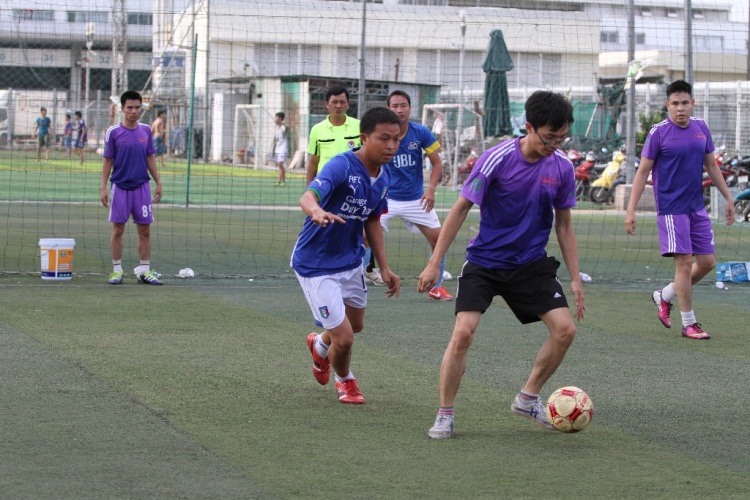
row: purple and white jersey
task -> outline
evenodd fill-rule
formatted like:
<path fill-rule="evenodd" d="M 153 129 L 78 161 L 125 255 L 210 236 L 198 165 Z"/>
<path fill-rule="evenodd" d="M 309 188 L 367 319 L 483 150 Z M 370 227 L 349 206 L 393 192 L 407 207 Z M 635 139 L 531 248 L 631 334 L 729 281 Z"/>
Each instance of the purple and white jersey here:
<path fill-rule="evenodd" d="M 149 181 L 147 157 L 155 155 L 155 149 L 153 141 L 151 128 L 147 125 L 138 123 L 135 129 L 126 128 L 122 123 L 109 128 L 106 132 L 103 157 L 113 159 L 113 171 L 110 179 L 112 183 L 124 190 L 132 190 Z"/>
<path fill-rule="evenodd" d="M 494 269 L 510 269 L 519 268 L 546 255 L 546 247 L 554 218 L 553 209 L 568 209 L 576 206 L 574 168 L 564 153 L 558 150 L 552 155 L 530 163 L 521 155 L 519 138 L 502 143 L 486 151 L 477 161 L 460 194 L 468 200 L 480 206 L 480 229 L 467 248 L 467 260 L 483 267 Z"/>
<path fill-rule="evenodd" d="M 704 168 L 704 159 L 706 154 L 712 153 L 715 149 L 709 129 L 702 119 L 691 117 L 687 127 L 682 128 L 668 118 L 652 127 L 646 139 L 642 153 L 643 158 L 654 160 L 652 176 L 657 212 L 661 215 L 672 215 L 694 213 L 705 208 L 702 191 L 702 176 Z"/>

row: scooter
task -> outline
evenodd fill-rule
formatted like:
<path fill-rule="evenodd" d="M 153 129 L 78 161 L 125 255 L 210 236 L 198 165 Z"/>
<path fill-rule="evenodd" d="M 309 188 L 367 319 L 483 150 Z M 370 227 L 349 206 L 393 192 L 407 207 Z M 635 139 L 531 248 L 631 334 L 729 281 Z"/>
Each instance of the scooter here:
<path fill-rule="evenodd" d="M 613 158 L 604 170 L 600 178 L 594 181 L 591 185 L 589 197 L 592 202 L 599 203 L 610 203 L 614 201 L 614 196 L 615 188 L 624 182 L 624 179 L 620 179 L 620 174 L 621 166 L 624 162 L 626 158 L 622 151 L 618 151 L 613 154 Z"/>
<path fill-rule="evenodd" d="M 735 198 L 734 204 L 735 210 L 735 220 L 738 222 L 750 222 L 750 187 L 741 192 Z"/>
<path fill-rule="evenodd" d="M 579 163 L 575 168 L 576 190 L 576 199 L 580 201 L 588 197 L 591 184 L 596 178 L 593 168 L 595 164 L 596 156 L 593 151 L 589 151 L 585 157 L 585 161 Z"/>

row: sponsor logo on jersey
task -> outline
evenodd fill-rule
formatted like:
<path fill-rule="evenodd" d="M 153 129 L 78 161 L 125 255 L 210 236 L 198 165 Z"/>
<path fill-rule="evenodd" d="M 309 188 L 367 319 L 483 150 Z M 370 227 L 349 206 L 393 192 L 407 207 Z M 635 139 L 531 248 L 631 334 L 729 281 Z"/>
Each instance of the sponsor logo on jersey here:
<path fill-rule="evenodd" d="M 559 180 L 551 176 L 543 176 L 542 178 L 542 182 L 548 184 L 556 185 L 559 184 Z"/>
<path fill-rule="evenodd" d="M 139 138 L 139 140 L 138 138 L 139 142 L 145 142 L 143 143 L 147 142 L 147 139 L 146 138 Z"/>
<path fill-rule="evenodd" d="M 330 314 L 327 306 L 322 306 L 324 307 L 320 307 L 319 310 L 321 315 L 324 319 L 329 317 L 329 313 Z"/>
<path fill-rule="evenodd" d="M 706 138 L 706 136 L 705 135 L 701 133 L 697 133 L 696 135 L 695 133 L 695 138 Z"/>
<path fill-rule="evenodd" d="M 408 167 L 412 166 L 416 166 L 416 163 L 412 154 L 403 154 L 394 156 L 392 161 L 392 165 L 396 168 Z"/>
<path fill-rule="evenodd" d="M 420 144 L 418 141 L 412 141 L 414 142 L 410 142 L 408 146 L 408 149 L 412 150 L 413 149 L 418 149 Z"/>
<path fill-rule="evenodd" d="M 349 149 L 353 149 L 356 145 L 354 141 L 349 141 L 348 144 Z"/>

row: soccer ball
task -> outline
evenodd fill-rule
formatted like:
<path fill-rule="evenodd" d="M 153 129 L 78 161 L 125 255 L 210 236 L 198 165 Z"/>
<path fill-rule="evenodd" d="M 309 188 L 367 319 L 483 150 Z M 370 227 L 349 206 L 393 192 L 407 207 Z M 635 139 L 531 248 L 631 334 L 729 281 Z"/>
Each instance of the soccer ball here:
<path fill-rule="evenodd" d="M 574 433 L 583 430 L 590 422 L 593 416 L 593 404 L 586 392 L 579 388 L 572 386 L 567 386 L 557 390 L 549 397 L 547 405 L 547 416 L 549 421 L 557 430 L 567 433 Z"/>

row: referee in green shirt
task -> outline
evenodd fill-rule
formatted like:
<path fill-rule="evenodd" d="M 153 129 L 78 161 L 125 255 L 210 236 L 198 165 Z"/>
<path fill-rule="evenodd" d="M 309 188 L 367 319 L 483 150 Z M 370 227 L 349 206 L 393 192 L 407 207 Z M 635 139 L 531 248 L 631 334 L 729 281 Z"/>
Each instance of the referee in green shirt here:
<path fill-rule="evenodd" d="M 306 186 L 310 185 L 318 173 L 333 156 L 361 146 L 360 137 L 360 121 L 345 114 L 349 107 L 349 92 L 343 86 L 335 85 L 330 87 L 326 95 L 325 105 L 329 112 L 329 117 L 311 128 L 308 146 L 309 159 L 306 168 Z"/>

